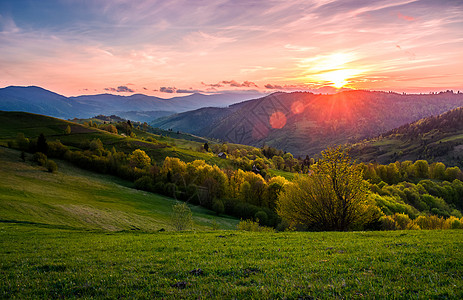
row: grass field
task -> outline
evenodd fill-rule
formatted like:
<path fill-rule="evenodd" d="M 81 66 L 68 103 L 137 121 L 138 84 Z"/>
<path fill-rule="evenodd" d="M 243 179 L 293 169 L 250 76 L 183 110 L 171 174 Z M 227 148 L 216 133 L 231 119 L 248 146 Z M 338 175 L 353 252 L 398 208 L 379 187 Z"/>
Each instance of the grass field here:
<path fill-rule="evenodd" d="M 80 169 L 64 162 L 58 161 L 58 173 L 47 173 L 44 167 L 37 166 L 28 161 L 22 163 L 19 151 L 0 147 L 0 214 L 0 222 L 31 223 L 42 226 L 64 228 L 117 231 L 122 230 L 133 230 L 152 231 L 162 229 L 170 230 L 170 215 L 174 199 L 130 188 L 131 184 L 116 177 L 97 174 Z M 235 229 L 238 219 L 223 217 L 217 217 L 212 211 L 196 206 L 191 206 L 196 229 L 202 230 L 217 226 L 222 229 Z"/>
<path fill-rule="evenodd" d="M 396 299 L 461 299 L 463 295 L 463 232 L 454 230 L 440 231 L 350 232 L 288 233 L 253 233 L 233 231 L 198 232 L 170 232 L 148 233 L 127 232 L 109 233 L 43 228 L 28 224 L 14 224 L 0 223 L 0 298 L 24 299 L 29 298 L 104 298 L 229 299 L 315 299 L 385 298 Z"/>

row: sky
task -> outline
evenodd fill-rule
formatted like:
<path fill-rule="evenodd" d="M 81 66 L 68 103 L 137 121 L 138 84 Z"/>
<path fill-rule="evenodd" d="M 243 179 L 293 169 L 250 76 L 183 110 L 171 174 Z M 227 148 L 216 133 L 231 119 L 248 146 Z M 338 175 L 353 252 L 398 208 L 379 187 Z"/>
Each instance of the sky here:
<path fill-rule="evenodd" d="M 415 93 L 445 90 L 463 90 L 463 0 L 430 0 L 422 1 L 400 0 L 280 0 L 188 0 L 139 1 L 125 0 L 0 0 L 0 87 L 36 85 L 67 96 L 106 93 L 125 95 L 136 93 L 166 97 L 180 96 L 196 92 L 209 93 L 259 91 L 263 93 L 300 90 L 323 91 L 341 88 L 380 90 Z"/>

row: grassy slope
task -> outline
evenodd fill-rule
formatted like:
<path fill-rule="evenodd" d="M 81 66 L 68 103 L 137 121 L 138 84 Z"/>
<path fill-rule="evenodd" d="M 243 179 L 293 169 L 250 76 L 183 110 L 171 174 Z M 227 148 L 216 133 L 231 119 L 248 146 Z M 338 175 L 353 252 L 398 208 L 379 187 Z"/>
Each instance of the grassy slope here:
<path fill-rule="evenodd" d="M 0 222 L 29 222 L 43 226 L 76 228 L 81 229 L 110 230 L 134 230 L 153 231 L 161 228 L 170 229 L 169 221 L 171 209 L 176 200 L 169 198 L 128 188 L 129 183 L 112 176 L 94 174 L 74 167 L 67 163 L 58 161 L 59 172 L 55 174 L 47 173 L 45 169 L 20 160 L 18 151 L 4 148 L 0 148 L 0 212 Z M 211 212 L 199 207 L 193 206 L 192 210 L 197 230 L 209 228 L 215 220 L 222 229 L 234 229 L 237 223 L 237 219 L 217 217 Z"/>
<path fill-rule="evenodd" d="M 452 230 L 442 231 L 427 231 L 300 233 L 191 232 L 173 233 L 168 232 L 148 234 L 129 232 L 109 234 L 34 227 L 28 224 L 0 224 L 0 298 L 50 298 L 93 297 L 113 299 L 117 298 L 214 299 L 309 299 L 320 298 L 324 299 L 347 298 L 461 299 L 463 295 L 463 256 L 462 249 L 463 231 Z M 204 274 L 196 275 L 190 272 L 200 267 Z"/>
<path fill-rule="evenodd" d="M 204 153 L 195 151 L 202 143 L 164 137 L 135 130 L 135 133 L 145 138 L 151 136 L 160 142 L 156 143 L 137 140 L 106 132 L 98 129 L 85 127 L 79 124 L 55 118 L 40 115 L 18 112 L 4 112 L 0 111 L 0 145 L 7 145 L 8 140 L 14 140 L 18 133 L 23 133 L 27 138 L 35 139 L 43 132 L 49 141 L 60 140 L 63 144 L 78 148 L 84 140 L 91 140 L 97 138 L 101 140 L 106 148 L 110 150 L 113 146 L 119 151 L 130 152 L 138 148 L 147 152 L 157 163 L 161 163 L 166 156 L 177 157 L 184 161 L 188 162 L 198 159 L 202 159 L 211 164 L 216 164 L 222 167 L 229 166 L 229 161 L 221 159 L 211 153 Z M 63 132 L 69 124 L 71 127 L 71 134 L 67 135 Z"/>
<path fill-rule="evenodd" d="M 462 161 L 463 153 L 463 149 L 461 145 L 463 144 L 463 108 L 458 108 L 439 115 L 421 119 L 411 124 L 400 127 L 379 137 L 367 140 L 354 144 L 351 154 L 360 161 L 376 161 L 383 164 L 398 161 L 424 159 L 434 162 L 442 162 L 449 166 L 456 166 L 463 167 Z"/>

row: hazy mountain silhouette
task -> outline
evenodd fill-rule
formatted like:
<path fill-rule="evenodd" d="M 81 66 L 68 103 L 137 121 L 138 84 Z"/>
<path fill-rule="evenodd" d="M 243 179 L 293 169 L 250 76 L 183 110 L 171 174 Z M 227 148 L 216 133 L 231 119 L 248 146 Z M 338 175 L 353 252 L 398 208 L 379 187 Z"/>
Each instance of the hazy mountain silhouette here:
<path fill-rule="evenodd" d="M 206 106 L 224 107 L 237 102 L 258 97 L 263 94 L 251 91 L 243 93 L 229 93 L 208 95 L 196 94 L 166 99 L 140 94 L 136 94 L 129 96 L 124 96 L 109 94 L 89 95 L 85 95 L 74 97 L 66 97 L 52 92 L 42 88 L 33 86 L 29 87 L 20 87 L 13 86 L 0 89 L 0 110 L 11 111 L 20 111 L 43 114 L 61 118 L 85 118 L 100 114 L 118 114 L 125 117 L 132 116 L 133 120 L 142 121 L 148 121 L 169 114 L 191 110 Z"/>

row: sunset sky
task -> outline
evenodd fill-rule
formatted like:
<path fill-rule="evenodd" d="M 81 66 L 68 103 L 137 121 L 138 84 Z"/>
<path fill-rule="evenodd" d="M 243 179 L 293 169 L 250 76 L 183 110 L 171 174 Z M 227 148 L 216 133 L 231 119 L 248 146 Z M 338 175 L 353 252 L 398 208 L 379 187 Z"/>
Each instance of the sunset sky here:
<path fill-rule="evenodd" d="M 391 0 L 377 1 L 363 0 L 343 1 L 255 0 L 237 1 L 192 0 L 188 1 L 72 0 L 49 1 L 0 0 L 0 87 L 15 85 L 36 85 L 68 96 L 84 94 L 109 93 L 124 95 L 140 93 L 165 97 L 179 96 L 187 93 L 258 90 L 267 93 L 279 90 L 313 90 L 325 86 L 412 92 L 425 92 L 451 89 L 463 91 L 463 1 L 430 0 L 424 1 Z"/>

